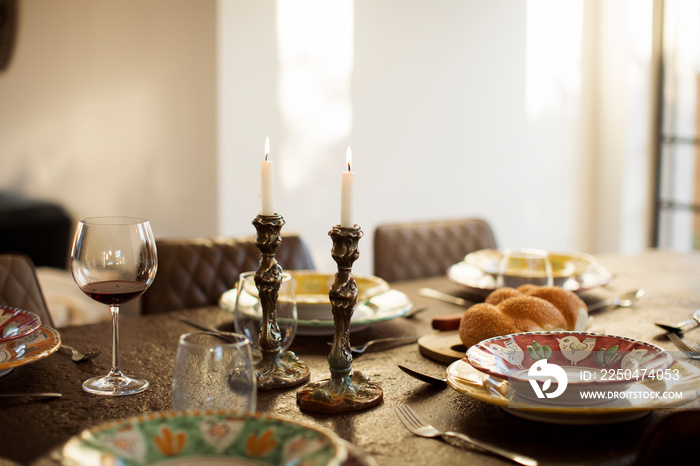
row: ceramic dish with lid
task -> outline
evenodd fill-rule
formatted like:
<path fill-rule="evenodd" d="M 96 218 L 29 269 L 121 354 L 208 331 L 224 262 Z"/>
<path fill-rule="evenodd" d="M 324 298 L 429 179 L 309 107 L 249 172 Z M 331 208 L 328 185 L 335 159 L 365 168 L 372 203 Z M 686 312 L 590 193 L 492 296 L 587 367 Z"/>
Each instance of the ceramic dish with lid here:
<path fill-rule="evenodd" d="M 657 345 L 625 337 L 586 332 L 553 331 L 549 332 L 528 332 L 495 337 L 483 341 L 469 348 L 466 353 L 467 359 L 473 367 L 494 377 L 508 380 L 509 385 L 514 394 L 533 401 L 552 400 L 552 404 L 587 405 L 604 401 L 605 397 L 590 394 L 595 391 L 621 392 L 634 383 L 648 379 L 673 377 L 665 372 L 673 362 L 672 356 Z"/>
<path fill-rule="evenodd" d="M 224 410 L 220 411 L 185 411 L 149 413 L 127 419 L 108 422 L 86 430 L 70 439 L 63 446 L 35 464 L 40 465 L 80 465 L 103 464 L 138 465 L 147 464 L 175 465 L 186 464 L 254 464 L 267 465 L 290 464 L 312 464 L 320 466 L 334 466 L 342 464 L 349 451 L 335 434 L 324 429 L 308 426 L 278 417 Z"/>
<path fill-rule="evenodd" d="M 35 331 L 41 326 L 41 319 L 34 313 L 10 306 L 0 306 L 0 343 L 19 338 Z"/>

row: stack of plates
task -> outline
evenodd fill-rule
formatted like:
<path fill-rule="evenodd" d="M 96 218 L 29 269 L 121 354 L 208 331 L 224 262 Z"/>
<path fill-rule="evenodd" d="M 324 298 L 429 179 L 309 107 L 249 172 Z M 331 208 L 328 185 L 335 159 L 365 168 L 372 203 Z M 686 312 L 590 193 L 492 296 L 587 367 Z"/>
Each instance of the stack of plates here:
<path fill-rule="evenodd" d="M 623 422 L 644 416 L 652 409 L 673 407 L 692 401 L 700 395 L 700 370 L 689 364 L 676 361 L 664 350 L 655 345 L 625 337 L 583 332 L 530 332 L 491 338 L 471 347 L 467 352 L 466 357 L 451 364 L 447 370 L 448 385 L 457 391 L 476 399 L 499 406 L 516 416 L 538 421 L 562 424 L 589 424 Z"/>
<path fill-rule="evenodd" d="M 297 335 L 331 335 L 334 331 L 334 324 L 329 296 L 329 290 L 335 278 L 335 274 L 310 271 L 289 271 L 295 283 L 294 287 L 297 304 L 298 323 L 297 330 Z M 389 285 L 379 277 L 360 275 L 355 275 L 358 288 L 358 302 L 351 319 L 350 332 L 364 329 L 373 323 L 392 319 L 403 316 L 411 310 L 413 305 L 408 296 L 397 290 L 391 289 Z M 233 289 L 226 292 L 220 297 L 220 306 L 229 312 L 234 313 L 237 291 Z"/>
<path fill-rule="evenodd" d="M 580 292 L 608 284 L 613 278 L 611 272 L 599 264 L 593 256 L 578 252 L 548 252 L 553 274 L 554 285 L 575 292 Z M 502 255 L 500 250 L 492 249 L 484 249 L 468 254 L 463 261 L 451 266 L 447 274 L 452 281 L 482 294 L 488 294 L 496 288 L 496 281 L 499 265 Z"/>
<path fill-rule="evenodd" d="M 43 327 L 40 319 L 35 313 L 8 306 L 0 306 L 0 376 L 7 374 L 12 369 L 41 359 L 55 352 L 61 346 L 60 337 L 57 331 L 51 328 Z"/>

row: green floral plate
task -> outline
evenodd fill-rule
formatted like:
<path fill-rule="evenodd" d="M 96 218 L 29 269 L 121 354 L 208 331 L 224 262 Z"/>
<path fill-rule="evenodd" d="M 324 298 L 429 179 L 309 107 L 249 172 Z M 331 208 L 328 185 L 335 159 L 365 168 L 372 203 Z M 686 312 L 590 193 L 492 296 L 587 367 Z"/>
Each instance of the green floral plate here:
<path fill-rule="evenodd" d="M 279 418 L 264 415 L 243 413 L 232 411 L 183 411 L 150 413 L 127 419 L 110 422 L 85 430 L 36 464 L 41 465 L 136 465 L 155 464 L 168 466 L 190 464 L 223 465 L 297 465 L 322 466 L 339 465 L 347 458 L 348 450 L 333 433 Z"/>

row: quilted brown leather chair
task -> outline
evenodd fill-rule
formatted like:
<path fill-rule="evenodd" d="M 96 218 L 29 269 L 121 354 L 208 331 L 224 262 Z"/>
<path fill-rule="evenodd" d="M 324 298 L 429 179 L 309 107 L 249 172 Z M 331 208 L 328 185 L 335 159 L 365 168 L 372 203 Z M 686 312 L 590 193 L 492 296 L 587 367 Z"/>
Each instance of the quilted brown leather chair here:
<path fill-rule="evenodd" d="M 14 307 L 29 311 L 38 315 L 41 320 L 43 326 L 54 327 L 54 324 L 45 301 L 40 285 L 37 279 L 35 267 L 27 255 L 12 253 L 6 254 L 0 254 L 0 304 Z"/>
<path fill-rule="evenodd" d="M 466 254 L 481 249 L 496 247 L 495 237 L 488 223 L 481 219 L 469 218 L 468 219 L 415 222 L 381 225 L 376 228 L 374 234 L 374 274 L 389 282 L 400 281 L 443 275 L 450 266 L 462 260 Z"/>
<path fill-rule="evenodd" d="M 156 239 L 159 266 L 156 276 L 150 288 L 141 297 L 141 313 L 146 314 L 217 305 L 222 293 L 235 287 L 241 272 L 257 270 L 262 255 L 256 246 L 253 238 L 194 238 L 190 239 Z M 283 268 L 289 270 L 302 270 L 315 268 L 307 247 L 297 235 L 283 235 L 281 244 L 276 253 L 276 259 Z"/>

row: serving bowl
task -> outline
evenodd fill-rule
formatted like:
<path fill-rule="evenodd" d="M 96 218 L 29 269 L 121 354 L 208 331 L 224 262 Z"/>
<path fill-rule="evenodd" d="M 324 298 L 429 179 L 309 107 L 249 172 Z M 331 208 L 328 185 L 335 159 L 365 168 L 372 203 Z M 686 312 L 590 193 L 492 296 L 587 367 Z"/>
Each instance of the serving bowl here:
<path fill-rule="evenodd" d="M 585 405 L 606 402 L 612 397 L 625 397 L 624 393 L 632 384 L 649 379 L 670 379 L 675 375 L 667 370 L 673 362 L 672 356 L 656 345 L 626 337 L 587 332 L 552 331 L 548 332 L 526 332 L 490 338 L 470 347 L 466 353 L 467 359 L 473 367 L 494 377 L 508 380 L 509 395 L 540 403 L 572 405 Z"/>

